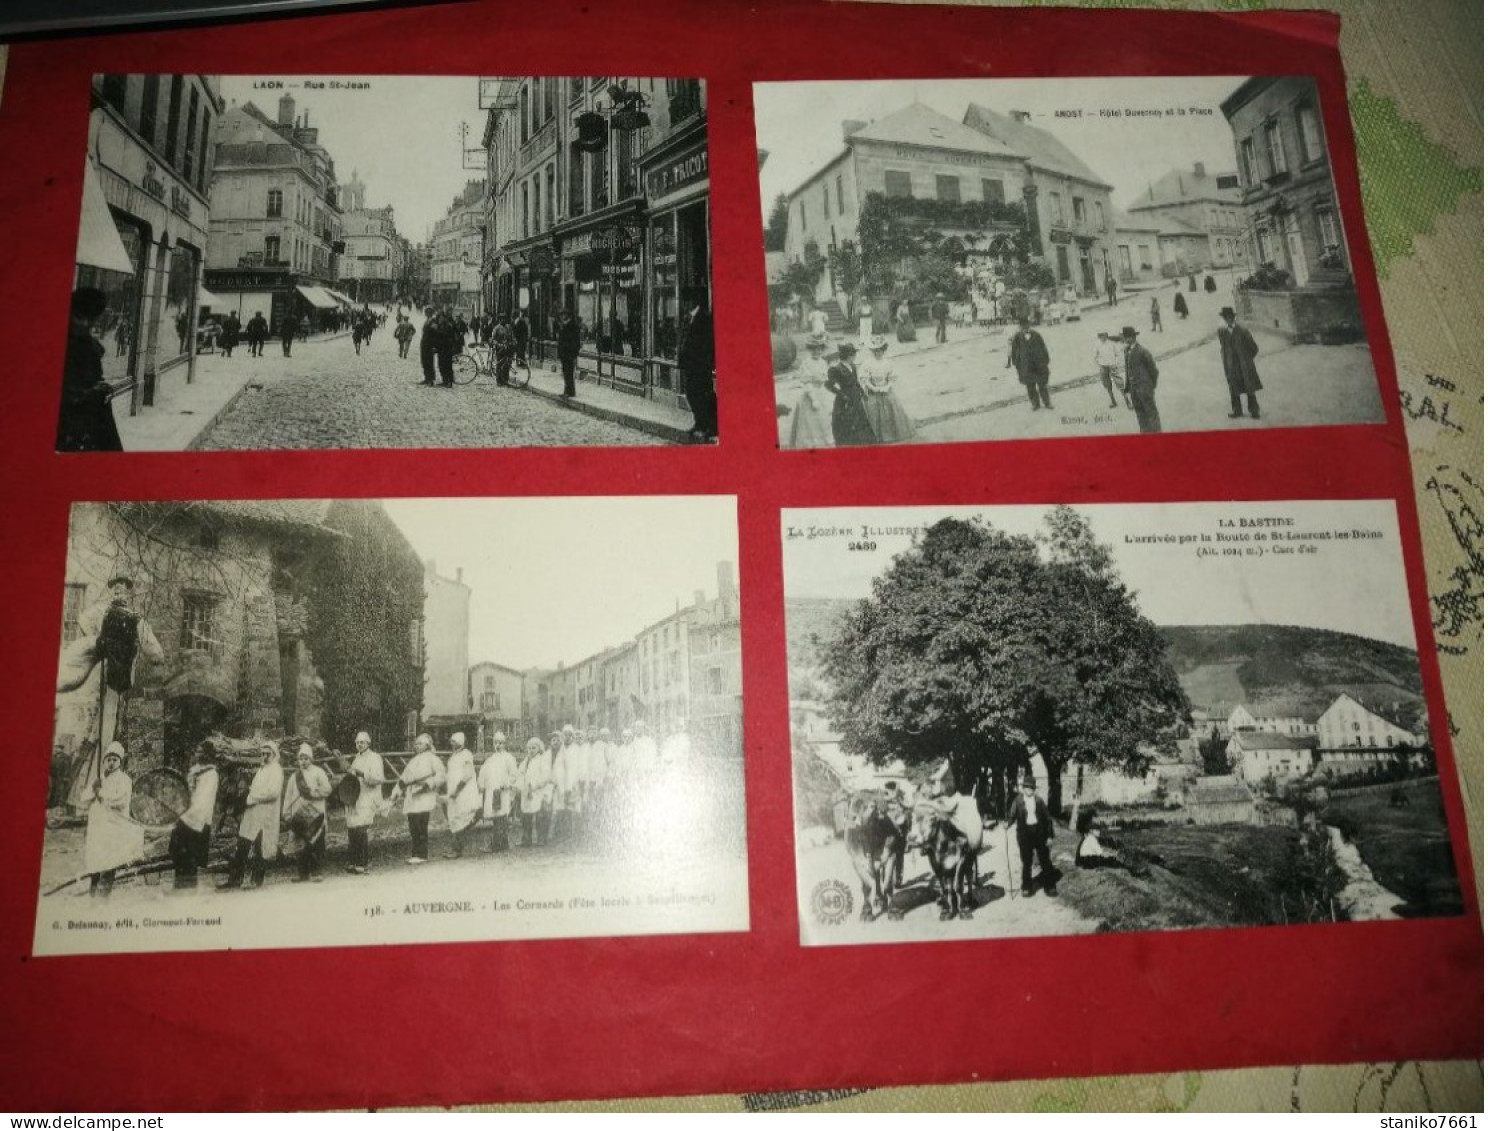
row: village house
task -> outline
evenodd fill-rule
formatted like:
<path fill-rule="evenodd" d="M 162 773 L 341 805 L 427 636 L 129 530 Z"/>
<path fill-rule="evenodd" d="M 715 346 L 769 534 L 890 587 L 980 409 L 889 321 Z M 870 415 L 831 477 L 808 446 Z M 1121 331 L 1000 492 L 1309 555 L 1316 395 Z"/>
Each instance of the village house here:
<path fill-rule="evenodd" d="M 422 702 L 422 569 L 417 556 L 378 502 L 294 500 L 113 504 L 79 503 L 72 510 L 64 596 L 62 642 L 65 649 L 83 634 L 83 611 L 108 597 L 107 582 L 120 574 L 133 580 L 133 607 L 149 623 L 164 653 L 161 664 L 141 665 L 135 687 L 124 694 L 117 733 L 129 748 L 131 773 L 162 765 L 183 769 L 200 741 L 216 732 L 230 738 L 300 734 L 348 750 L 357 730 L 368 730 L 380 749 L 404 743 Z M 69 752 L 96 738 L 100 697 L 96 670 L 86 683 L 56 699 L 55 741 Z"/>
<path fill-rule="evenodd" d="M 486 752 L 493 748 L 491 740 L 496 732 L 504 735 L 509 749 L 514 749 L 529 737 L 524 726 L 523 697 L 525 683 L 524 672 L 489 661 L 482 661 L 470 666 L 468 677 L 468 711 L 481 717 L 480 736 L 468 736 L 472 749 Z"/>
<path fill-rule="evenodd" d="M 1125 213 L 1133 222 L 1146 222 L 1158 225 L 1162 276 L 1172 277 L 1209 268 L 1221 269 L 1247 262 L 1248 247 L 1238 179 L 1235 173 L 1210 174 L 1201 161 L 1188 169 L 1173 169 L 1149 183 L 1146 191 L 1126 206 Z"/>
<path fill-rule="evenodd" d="M 1009 250 L 1008 237 L 1026 229 L 1033 257 L 1046 262 L 1060 287 L 1068 283 L 1083 295 L 1096 296 L 1114 269 L 1111 187 L 1048 131 L 1032 125 L 1026 112 L 1000 113 L 972 104 L 960 122 L 917 102 L 871 123 L 853 119 L 842 123 L 843 147 L 787 195 L 786 262 L 823 263 L 814 298 L 819 306 L 840 305 L 847 297 L 828 260 L 831 251 L 845 241 L 857 241 L 859 218 L 870 195 L 879 194 L 890 200 L 918 200 L 948 205 L 976 203 L 1021 206 L 1024 218 L 1017 222 L 990 222 L 975 229 L 949 221 L 929 223 L 931 229 L 957 243 L 969 258 L 997 258 Z"/>
<path fill-rule="evenodd" d="M 1268 779 L 1278 781 L 1305 776 L 1312 772 L 1318 741 L 1316 736 L 1255 730 L 1237 730 L 1231 736 L 1225 752 L 1236 775 L 1245 782 L 1255 783 Z"/>

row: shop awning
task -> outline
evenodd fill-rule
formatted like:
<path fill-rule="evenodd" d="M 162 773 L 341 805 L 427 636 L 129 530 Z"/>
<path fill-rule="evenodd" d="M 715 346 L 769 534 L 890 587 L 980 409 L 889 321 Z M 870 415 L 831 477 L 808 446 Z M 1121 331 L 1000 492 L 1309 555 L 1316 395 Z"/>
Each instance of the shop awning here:
<path fill-rule="evenodd" d="M 338 304 L 333 297 L 321 288 L 312 286 L 297 286 L 296 289 L 311 305 L 321 309 L 335 309 Z"/>
<path fill-rule="evenodd" d="M 197 302 L 198 306 L 215 307 L 222 307 L 225 305 L 224 300 L 204 287 L 199 287 L 198 290 Z"/>
<path fill-rule="evenodd" d="M 136 272 L 121 239 L 108 206 L 95 164 L 90 158 L 87 162 L 84 178 L 81 215 L 76 262 L 80 264 L 130 275 Z"/>
<path fill-rule="evenodd" d="M 328 288 L 317 288 L 322 290 L 333 299 L 337 303 L 349 307 L 355 306 L 355 304 L 350 298 L 339 291 Z"/>

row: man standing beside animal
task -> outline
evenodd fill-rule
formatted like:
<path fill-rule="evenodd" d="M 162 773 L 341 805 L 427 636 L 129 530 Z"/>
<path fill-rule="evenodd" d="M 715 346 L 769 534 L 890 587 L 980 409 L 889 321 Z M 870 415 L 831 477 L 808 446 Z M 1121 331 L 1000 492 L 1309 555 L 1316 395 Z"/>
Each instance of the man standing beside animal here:
<path fill-rule="evenodd" d="M 1035 782 L 1030 776 L 1023 781 L 1019 795 L 1013 799 L 1008 815 L 1008 823 L 1015 828 L 1021 860 L 1021 891 L 1024 896 L 1032 896 L 1035 891 L 1032 867 L 1036 855 L 1039 866 L 1039 883 L 1050 897 L 1057 894 L 1058 873 L 1052 863 L 1048 847 L 1053 835 L 1053 822 L 1045 801 L 1037 796 Z"/>

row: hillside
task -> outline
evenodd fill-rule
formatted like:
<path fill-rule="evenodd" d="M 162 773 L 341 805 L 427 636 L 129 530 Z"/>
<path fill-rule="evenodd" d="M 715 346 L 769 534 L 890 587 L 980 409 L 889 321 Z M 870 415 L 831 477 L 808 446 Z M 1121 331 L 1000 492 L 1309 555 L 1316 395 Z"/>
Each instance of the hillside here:
<path fill-rule="evenodd" d="M 1421 710 L 1423 695 L 1418 656 L 1412 649 L 1344 633 L 1295 625 L 1161 626 L 1169 647 L 1168 656 L 1194 706 L 1226 710 L 1239 702 L 1267 714 L 1306 714 L 1320 712 L 1341 691 L 1347 691 L 1371 707 L 1408 718 Z M 813 638 L 827 638 L 854 601 L 841 599 L 787 599 L 786 626 L 790 669 L 795 677 L 817 668 Z"/>
<path fill-rule="evenodd" d="M 1168 656 L 1194 706 L 1225 709 L 1240 702 L 1270 714 L 1304 714 L 1320 712 L 1341 691 L 1347 691 L 1369 705 L 1408 715 L 1420 710 L 1422 687 L 1418 657 L 1412 649 L 1345 633 L 1293 626 L 1244 625 L 1240 626 L 1169 626 L 1161 629 L 1170 646 Z"/>

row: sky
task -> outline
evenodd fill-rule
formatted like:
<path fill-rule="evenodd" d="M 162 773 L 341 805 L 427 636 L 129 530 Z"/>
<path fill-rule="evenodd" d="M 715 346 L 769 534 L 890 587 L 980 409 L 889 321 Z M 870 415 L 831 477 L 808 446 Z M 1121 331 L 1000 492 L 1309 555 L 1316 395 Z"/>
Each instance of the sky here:
<path fill-rule="evenodd" d="M 738 581 L 736 500 L 730 496 L 660 496 L 481 499 L 405 499 L 384 501 L 384 507 L 424 561 L 434 559 L 438 574 L 453 579 L 458 567 L 471 590 L 469 662 L 493 661 L 516 669 L 571 664 L 632 638 L 642 629 L 692 602 L 698 589 L 710 600 L 717 596 L 717 562 L 732 561 L 735 585 Z"/>
<path fill-rule="evenodd" d="M 757 144 L 770 152 L 760 174 L 763 217 L 777 194 L 791 191 L 842 149 L 841 123 L 845 120 L 876 120 L 918 101 L 959 122 L 971 101 L 1003 114 L 1015 109 L 1029 111 L 1032 124 L 1051 132 L 1114 188 L 1113 203 L 1124 210 L 1159 175 L 1203 161 L 1209 172 L 1235 172 L 1236 161 L 1231 131 L 1217 104 L 1240 85 L 1244 77 L 1108 78 L 1096 79 L 984 79 L 907 81 L 764 83 L 753 86 Z M 1184 109 L 1184 116 L 1101 118 L 1100 110 Z M 1054 118 L 1055 111 L 1081 110 L 1081 118 Z M 1191 113 L 1195 108 L 1213 111 L 1203 116 Z"/>
<path fill-rule="evenodd" d="M 1416 643 L 1405 578 L 1398 520 L 1391 501 L 1354 501 L 1185 504 L 1118 504 L 1074 508 L 1090 519 L 1097 540 L 1113 548 L 1117 570 L 1145 615 L 1159 625 L 1295 625 L 1350 633 L 1415 649 Z M 943 517 L 983 516 L 994 528 L 1018 535 L 1038 533 L 1048 508 L 1041 506 L 1004 507 L 905 507 L 784 510 L 782 528 L 849 527 L 852 535 L 784 538 L 785 590 L 788 597 L 867 597 L 871 580 L 912 544 L 912 535 L 879 533 L 885 527 L 923 527 Z M 1317 553 L 1198 557 L 1197 548 L 1244 548 L 1247 543 L 1128 543 L 1126 537 L 1255 533 L 1221 523 L 1242 518 L 1291 518 L 1292 527 L 1263 528 L 1264 545 L 1315 545 Z M 1268 536 L 1274 528 L 1291 532 L 1373 530 L 1383 538 L 1276 543 Z M 847 548 L 872 542 L 874 550 Z M 878 528 L 865 537 L 863 524 Z"/>
<path fill-rule="evenodd" d="M 467 146 L 479 148 L 486 114 L 477 108 L 477 77 L 381 76 L 281 76 L 221 76 L 221 92 L 227 107 L 252 101 L 270 119 L 276 119 L 279 97 L 286 92 L 295 98 L 297 116 L 309 111 L 311 127 L 319 129 L 319 140 L 333 158 L 338 181 L 346 183 L 355 171 L 367 187 L 365 199 L 369 208 L 393 204 L 398 232 L 416 244 L 427 240 L 434 222 L 443 216 L 468 179 L 484 178 L 484 166 L 476 170 L 462 169 L 460 123 L 469 125 Z M 305 83 L 335 80 L 372 84 L 365 90 L 305 89 Z M 285 89 L 255 88 L 254 83 L 282 82 Z"/>

